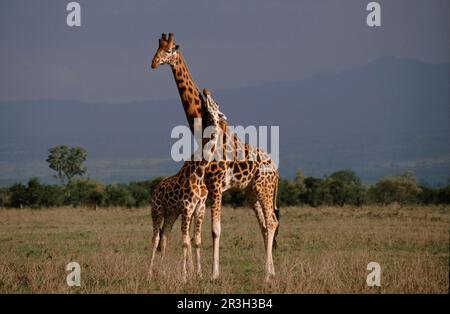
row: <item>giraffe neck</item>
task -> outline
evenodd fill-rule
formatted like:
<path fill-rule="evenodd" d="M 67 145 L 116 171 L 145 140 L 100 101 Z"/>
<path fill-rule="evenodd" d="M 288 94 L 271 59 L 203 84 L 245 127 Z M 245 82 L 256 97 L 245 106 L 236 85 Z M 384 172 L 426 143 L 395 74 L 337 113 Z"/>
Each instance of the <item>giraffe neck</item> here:
<path fill-rule="evenodd" d="M 193 78 L 181 53 L 182 52 L 178 52 L 178 58 L 171 66 L 174 77 L 180 96 L 183 106 L 191 131 L 193 131 L 194 122 L 194 118 L 202 118 L 202 105 L 203 99 Z"/>

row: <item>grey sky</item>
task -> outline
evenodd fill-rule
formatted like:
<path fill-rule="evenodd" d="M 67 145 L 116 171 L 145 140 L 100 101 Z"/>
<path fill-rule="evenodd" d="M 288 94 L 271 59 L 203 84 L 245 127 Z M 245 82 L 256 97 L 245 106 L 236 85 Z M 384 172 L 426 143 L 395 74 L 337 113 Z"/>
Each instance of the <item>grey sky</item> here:
<path fill-rule="evenodd" d="M 382 28 L 369 28 L 365 23 L 367 12 L 365 8 L 369 0 L 321 1 L 234 1 L 137 1 L 81 1 L 82 23 L 81 28 L 69 28 L 65 22 L 67 13 L 64 8 L 69 1 L 37 1 L 1 0 L 0 5 L 0 100 L 21 99 L 72 99 L 97 102 L 124 102 L 136 100 L 175 98 L 177 94 L 168 66 L 152 71 L 149 66 L 161 32 L 174 32 L 176 42 L 180 45 L 191 70 L 200 87 L 207 86 L 214 90 L 261 84 L 265 82 L 300 79 L 317 73 L 359 66 L 379 57 L 388 55 L 418 59 L 435 63 L 449 62 L 450 2 L 446 0 L 401 0 L 379 1 L 382 8 Z"/>

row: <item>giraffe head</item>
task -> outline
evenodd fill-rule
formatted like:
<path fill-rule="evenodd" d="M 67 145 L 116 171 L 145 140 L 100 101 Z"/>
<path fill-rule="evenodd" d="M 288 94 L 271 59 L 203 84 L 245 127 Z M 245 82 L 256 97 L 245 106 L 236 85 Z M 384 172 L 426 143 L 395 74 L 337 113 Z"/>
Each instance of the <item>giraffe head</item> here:
<path fill-rule="evenodd" d="M 218 103 L 213 99 L 210 91 L 206 88 L 204 88 L 203 93 L 206 100 L 206 103 L 205 103 L 207 111 L 209 115 L 209 119 L 211 120 L 209 123 L 210 125 L 219 126 L 222 119 L 226 121 L 227 117 L 220 111 Z"/>
<path fill-rule="evenodd" d="M 179 46 L 174 43 L 173 33 L 169 33 L 168 39 L 164 32 L 159 40 L 159 46 L 152 60 L 151 67 L 154 69 L 160 65 L 165 64 L 173 65 L 178 57 L 178 52 Z"/>

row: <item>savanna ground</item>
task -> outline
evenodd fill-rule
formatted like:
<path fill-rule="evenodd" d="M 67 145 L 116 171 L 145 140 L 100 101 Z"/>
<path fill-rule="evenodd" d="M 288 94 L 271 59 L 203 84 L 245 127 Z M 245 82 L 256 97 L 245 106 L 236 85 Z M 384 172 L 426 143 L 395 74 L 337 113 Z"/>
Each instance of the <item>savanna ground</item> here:
<path fill-rule="evenodd" d="M 169 240 L 166 259 L 162 265 L 156 260 L 158 269 L 151 283 L 147 278 L 151 244 L 151 222 L 150 209 L 102 209 L 98 210 L 66 208 L 42 210 L 16 209 L 0 209 L 0 293 L 269 293 L 449 293 L 449 207 L 370 207 L 345 208 L 325 207 L 321 208 L 301 207 L 283 208 L 277 249 L 274 254 L 277 276 L 269 285 L 264 284 L 264 251 L 260 231 L 252 211 L 247 208 L 224 208 L 222 219 L 221 258 L 221 275 L 219 280 L 211 282 L 212 244 L 208 212 L 205 219 L 202 250 L 203 280 L 193 277 L 187 284 L 179 280 L 181 263 L 180 219 L 175 225 Z M 65 265 L 76 260 L 81 266 L 81 287 L 67 287 Z M 382 267 L 381 287 L 368 287 L 366 283 L 367 263 L 377 261 Z"/>

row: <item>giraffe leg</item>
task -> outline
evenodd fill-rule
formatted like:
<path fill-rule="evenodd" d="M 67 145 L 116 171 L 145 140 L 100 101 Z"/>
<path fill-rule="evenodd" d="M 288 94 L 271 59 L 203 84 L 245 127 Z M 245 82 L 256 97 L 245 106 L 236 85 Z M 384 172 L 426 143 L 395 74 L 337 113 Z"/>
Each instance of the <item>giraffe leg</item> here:
<path fill-rule="evenodd" d="M 187 253 L 187 261 L 188 273 L 193 273 L 194 271 L 194 267 L 192 251 L 192 244 L 191 246 L 192 240 L 191 233 L 191 229 L 193 229 L 194 223 L 194 212 L 195 214 L 194 210 L 191 215 L 190 223 L 190 227 L 188 232 L 189 238 L 189 245 Z M 195 207 L 196 206 L 192 207 L 195 208 Z"/>
<path fill-rule="evenodd" d="M 163 225 L 164 221 L 164 216 L 162 215 L 161 208 L 160 206 L 154 205 L 152 208 L 153 233 L 152 242 L 152 252 L 149 270 L 149 277 L 152 278 L 153 272 L 153 267 L 155 255 L 157 250 L 160 239 L 160 231 Z"/>
<path fill-rule="evenodd" d="M 183 256 L 182 275 L 182 279 L 185 283 L 187 281 L 188 265 L 188 259 L 190 258 L 192 262 L 191 245 L 191 241 L 189 232 L 192 215 L 194 211 L 192 205 L 188 205 L 190 206 L 185 206 L 184 211 L 182 217 L 181 229 L 182 233 L 182 240 Z"/>
<path fill-rule="evenodd" d="M 267 230 L 266 252 L 266 281 L 270 280 L 270 277 L 275 275 L 272 252 L 273 246 L 273 242 L 276 228 L 278 224 L 278 221 L 273 210 L 271 210 L 271 201 L 263 202 L 262 206 L 265 219 L 266 220 Z"/>
<path fill-rule="evenodd" d="M 175 222 L 179 215 L 174 212 L 176 211 L 169 211 L 174 214 L 169 214 L 165 216 L 160 238 L 161 259 L 163 260 L 165 257 L 167 243 L 170 233 Z"/>
<path fill-rule="evenodd" d="M 267 230 L 267 239 L 265 243 L 266 259 L 266 281 L 269 281 L 271 277 L 275 275 L 272 252 L 275 231 L 278 225 L 278 221 L 275 214 L 274 210 L 273 201 L 274 189 L 271 185 L 264 182 L 257 190 L 258 199 L 260 203 L 262 208 Z"/>
<path fill-rule="evenodd" d="M 221 185 L 220 187 L 216 187 L 212 195 L 211 217 L 212 234 L 213 242 L 213 262 L 212 279 L 217 279 L 219 276 L 219 248 L 221 229 L 221 200 L 222 196 Z"/>
<path fill-rule="evenodd" d="M 194 241 L 196 252 L 196 253 L 197 275 L 201 278 L 202 277 L 201 260 L 201 235 L 202 225 L 205 213 L 205 202 L 202 202 L 199 206 L 196 212 L 195 219 Z"/>
<path fill-rule="evenodd" d="M 267 246 L 267 231 L 266 224 L 263 212 L 261 205 L 258 200 L 256 195 L 253 192 L 249 195 L 248 196 L 250 201 L 252 205 L 251 205 L 259 224 L 264 243 L 264 248 L 268 247 Z"/>

